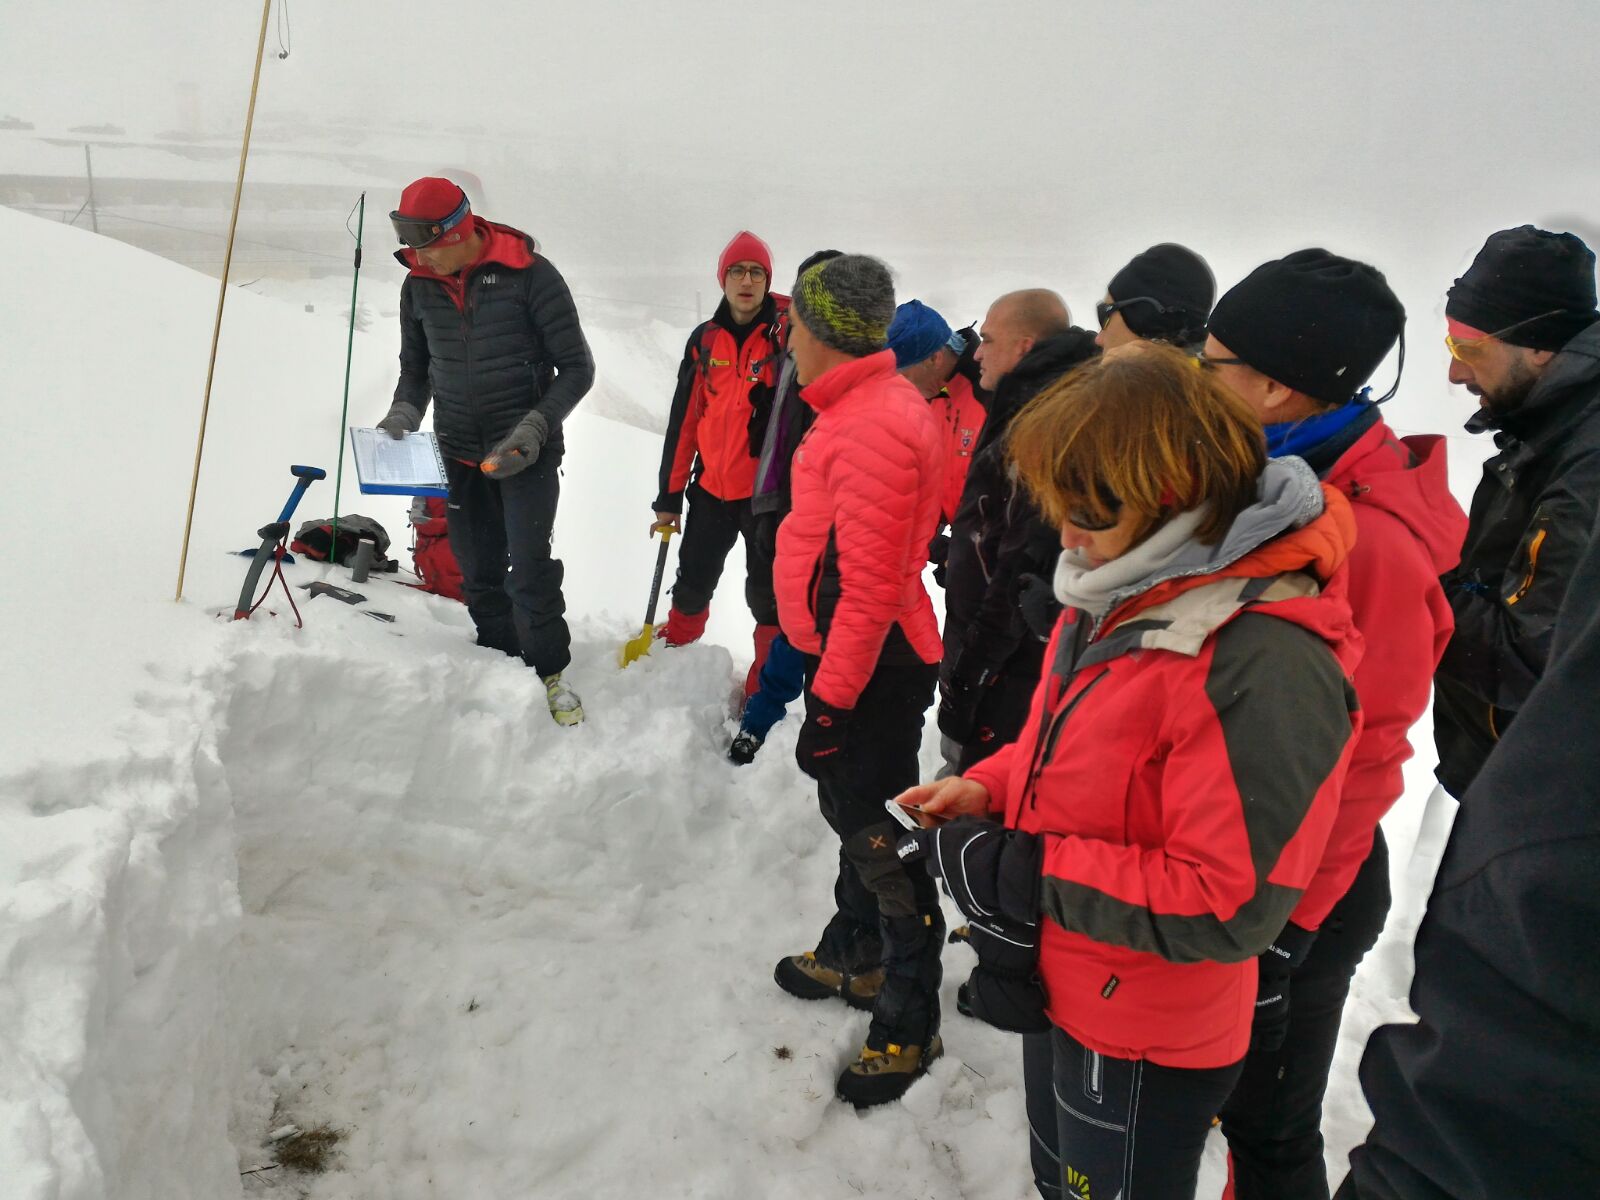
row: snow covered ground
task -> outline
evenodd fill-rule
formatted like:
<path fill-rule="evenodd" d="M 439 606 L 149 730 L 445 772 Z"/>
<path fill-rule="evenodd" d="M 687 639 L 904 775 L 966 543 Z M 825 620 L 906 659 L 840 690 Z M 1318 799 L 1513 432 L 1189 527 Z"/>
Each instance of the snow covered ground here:
<path fill-rule="evenodd" d="M 377 578 L 357 588 L 394 623 L 296 590 L 306 626 L 297 632 L 279 591 L 252 622 L 229 621 L 255 528 L 277 515 L 293 461 L 329 467 L 298 515 L 331 514 L 345 331 L 331 304 L 314 313 L 235 288 L 229 298 L 184 600 L 171 601 L 215 282 L 120 244 L 0 209 L 0 232 L 27 287 L 6 292 L 9 512 L 0 783 L 0 1194 L 7 1200 L 212 1200 L 244 1194 L 338 1200 L 498 1200 L 507 1196 L 913 1197 L 1019 1199 L 1031 1194 L 1017 1042 L 953 1014 L 969 952 L 947 952 L 947 1055 L 901 1104 L 861 1116 L 832 1099 L 832 1081 L 864 1036 L 866 1015 L 782 996 L 769 979 L 776 958 L 809 946 L 827 915 L 836 848 L 792 759 L 793 721 L 780 726 L 752 768 L 724 762 L 731 696 L 750 653 L 737 586 L 719 603 L 708 643 L 616 670 L 616 647 L 637 630 L 653 557 L 645 531 L 659 442 L 651 432 L 684 331 L 588 307 L 602 382 L 571 423 L 558 540 L 576 641 L 572 672 L 590 719 L 571 733 L 550 723 L 533 673 L 474 646 L 463 608 Z M 1406 798 L 1389 820 L 1397 912 L 1356 982 L 1328 1106 L 1329 1170 L 1337 1180 L 1368 1119 L 1353 1072 L 1370 1027 L 1404 1015 L 1411 939 L 1428 876 L 1407 874 L 1432 764 L 1424 727 Z M 368 424 L 384 411 L 393 382 L 393 329 L 385 319 L 357 338 L 350 418 Z M 277 1167 L 269 1133 L 290 1125 L 341 1132 L 329 1172 L 302 1176 Z M 402 502 L 359 496 L 347 471 L 340 508 L 378 517 L 404 549 Z M 1469 494 L 1485 445 L 1456 440 L 1457 492 Z M 304 562 L 288 570 L 289 583 L 349 579 L 344 570 Z M 1221 1146 L 1212 1146 L 1200 1194 L 1221 1191 Z"/>

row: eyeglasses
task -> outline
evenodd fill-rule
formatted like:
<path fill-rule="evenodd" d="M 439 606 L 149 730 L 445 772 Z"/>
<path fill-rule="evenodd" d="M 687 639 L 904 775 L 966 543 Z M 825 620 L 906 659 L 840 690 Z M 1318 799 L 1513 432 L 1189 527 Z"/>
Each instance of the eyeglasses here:
<path fill-rule="evenodd" d="M 390 218 L 399 241 L 408 248 L 419 249 L 426 247 L 469 218 L 470 205 L 464 196 L 462 202 L 451 214 L 440 220 L 403 217 L 398 211 L 390 212 Z"/>
<path fill-rule="evenodd" d="M 747 278 L 753 282 L 764 282 L 767 278 L 766 270 L 758 266 L 743 266 L 735 265 L 728 268 L 725 275 L 729 279 Z"/>
<path fill-rule="evenodd" d="M 1139 296 L 1120 301 L 1100 302 L 1094 305 L 1100 328 L 1105 329 L 1113 314 L 1132 305 L 1149 304 L 1155 308 L 1158 314 L 1165 314 L 1179 311 L 1163 304 L 1153 297 Z"/>
<path fill-rule="evenodd" d="M 1245 360 L 1237 357 L 1220 358 L 1207 356 L 1204 351 L 1200 351 L 1190 356 L 1190 361 L 1201 370 L 1210 370 L 1220 366 L 1229 365 L 1250 366 Z"/>
<path fill-rule="evenodd" d="M 1469 366 L 1475 361 L 1481 362 L 1488 348 L 1487 343 L 1533 323 L 1563 313 L 1562 308 L 1520 321 L 1495 332 L 1486 334 L 1481 337 L 1463 339 L 1446 334 L 1444 342 L 1452 358 Z"/>

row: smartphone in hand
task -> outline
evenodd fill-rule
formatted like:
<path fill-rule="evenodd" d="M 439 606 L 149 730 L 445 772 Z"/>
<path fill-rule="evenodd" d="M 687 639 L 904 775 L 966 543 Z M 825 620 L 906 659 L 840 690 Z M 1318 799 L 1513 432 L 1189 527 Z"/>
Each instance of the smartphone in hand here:
<path fill-rule="evenodd" d="M 884 802 L 885 808 L 898 823 L 909 830 L 918 830 L 932 827 L 947 818 L 943 814 L 926 812 L 918 806 L 902 805 L 892 798 Z"/>

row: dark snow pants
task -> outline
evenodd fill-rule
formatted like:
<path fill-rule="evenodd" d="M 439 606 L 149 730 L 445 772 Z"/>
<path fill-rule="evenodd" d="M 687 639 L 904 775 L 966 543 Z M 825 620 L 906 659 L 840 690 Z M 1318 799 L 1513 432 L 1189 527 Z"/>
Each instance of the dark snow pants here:
<path fill-rule="evenodd" d="M 974 733 L 971 739 L 962 745 L 956 773 L 961 774 L 1017 739 L 1025 727 L 1039 679 L 1038 670 L 1030 674 L 1004 673 L 992 686 L 985 688 L 976 710 Z"/>
<path fill-rule="evenodd" d="M 939 1027 L 938 995 L 944 927 L 935 885 L 923 862 L 903 864 L 895 851 L 902 829 L 885 811 L 883 802 L 919 781 L 918 754 L 925 714 L 931 702 L 937 677 L 937 664 L 887 666 L 880 663 L 856 703 L 845 748 L 830 759 L 817 781 L 821 814 L 842 842 L 834 891 L 836 908 L 814 952 L 825 964 L 858 974 L 883 966 L 885 974 L 868 1037 L 875 1044 L 925 1045 Z M 806 656 L 806 683 L 814 677 L 819 659 Z M 816 703 L 807 689 L 808 710 Z"/>
<path fill-rule="evenodd" d="M 1223 1131 L 1229 1142 L 1235 1200 L 1329 1200 L 1321 1127 L 1323 1104 L 1343 1013 L 1354 971 L 1380 935 L 1391 900 L 1386 846 L 1381 830 L 1377 831 L 1373 849 L 1344 898 L 1331 910 L 1305 960 L 1290 978 L 1289 1027 L 1283 1047 L 1274 1053 L 1249 1053 L 1238 1086 L 1221 1110 Z"/>
<path fill-rule="evenodd" d="M 1172 1068 L 1145 1061 L 1117 1059 L 1093 1052 L 1057 1027 L 1048 1033 L 1024 1036 L 1025 1098 L 1030 1121 L 1036 1188 L 1048 1200 L 1101 1200 L 1105 1197 L 1132 1197 L 1136 1200 L 1193 1200 L 1203 1150 L 1215 1112 L 1233 1088 L 1242 1064 L 1212 1069 Z"/>
<path fill-rule="evenodd" d="M 550 554 L 559 491 L 560 454 L 546 454 L 522 472 L 497 482 L 477 468 L 455 460 L 446 461 L 449 490 L 447 518 L 450 547 L 461 570 L 463 595 L 477 630 L 477 643 L 521 658 L 543 677 L 564 670 L 570 661 L 570 634 L 564 618 L 563 565 Z"/>
<path fill-rule="evenodd" d="M 777 625 L 778 617 L 772 577 L 773 561 L 758 545 L 756 521 L 749 498 L 729 502 L 713 496 L 694 481 L 686 488 L 686 514 L 672 594 L 672 605 L 685 615 L 698 615 L 708 609 L 724 569 L 725 561 L 736 540 L 743 536 L 746 562 L 745 599 L 758 625 Z"/>

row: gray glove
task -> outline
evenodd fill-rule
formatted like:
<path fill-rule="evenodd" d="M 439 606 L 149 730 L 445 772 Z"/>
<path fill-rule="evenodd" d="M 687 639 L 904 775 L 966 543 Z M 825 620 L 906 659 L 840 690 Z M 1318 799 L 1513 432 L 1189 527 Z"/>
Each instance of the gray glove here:
<path fill-rule="evenodd" d="M 387 415 L 375 426 L 396 440 L 400 440 L 408 433 L 418 431 L 423 413 L 407 401 L 395 401 Z"/>
<path fill-rule="evenodd" d="M 549 435 L 549 422 L 539 411 L 530 411 L 492 451 L 482 464 L 483 470 L 497 480 L 502 480 L 518 473 L 536 462 Z"/>

